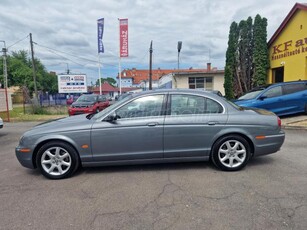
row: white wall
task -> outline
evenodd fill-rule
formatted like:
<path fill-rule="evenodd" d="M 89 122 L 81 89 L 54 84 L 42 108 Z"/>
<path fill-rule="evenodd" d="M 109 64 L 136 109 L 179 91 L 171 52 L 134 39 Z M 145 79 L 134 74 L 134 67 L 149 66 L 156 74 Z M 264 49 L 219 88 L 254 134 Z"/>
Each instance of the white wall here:
<path fill-rule="evenodd" d="M 0 112 L 6 111 L 7 110 L 6 103 L 6 98 L 5 91 L 4 89 L 0 89 Z M 12 93 L 9 89 L 8 91 L 8 100 L 9 110 L 12 110 L 13 106 L 12 108 L 12 96 L 11 98 Z"/>

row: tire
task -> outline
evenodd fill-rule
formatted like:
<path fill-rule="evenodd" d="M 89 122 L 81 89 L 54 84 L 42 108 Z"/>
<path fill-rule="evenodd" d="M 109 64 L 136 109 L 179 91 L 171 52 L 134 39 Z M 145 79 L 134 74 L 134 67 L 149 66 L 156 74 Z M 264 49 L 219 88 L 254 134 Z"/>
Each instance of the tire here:
<path fill-rule="evenodd" d="M 79 165 L 79 159 L 78 154 L 74 148 L 70 145 L 64 142 L 57 141 L 53 141 L 45 144 L 39 149 L 36 159 L 37 166 L 41 172 L 44 176 L 50 179 L 61 179 L 66 178 L 70 176 L 78 169 Z"/>
<path fill-rule="evenodd" d="M 307 115 L 307 102 L 305 105 L 304 113 Z"/>
<path fill-rule="evenodd" d="M 228 135 L 217 140 L 212 149 L 211 158 L 212 162 L 220 169 L 224 171 L 235 171 L 240 170 L 245 167 L 251 156 L 250 146 L 246 139 L 238 135 Z"/>

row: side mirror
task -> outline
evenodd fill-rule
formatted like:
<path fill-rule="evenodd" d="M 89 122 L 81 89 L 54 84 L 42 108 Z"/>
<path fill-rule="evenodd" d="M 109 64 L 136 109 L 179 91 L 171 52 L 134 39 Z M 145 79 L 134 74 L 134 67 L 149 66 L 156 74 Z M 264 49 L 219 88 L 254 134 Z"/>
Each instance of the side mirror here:
<path fill-rule="evenodd" d="M 116 113 L 113 113 L 111 114 L 104 119 L 104 121 L 111 122 L 112 122 L 116 121 L 119 117 L 120 116 L 116 115 Z"/>
<path fill-rule="evenodd" d="M 260 100 L 261 100 L 261 101 L 267 98 L 267 96 L 261 96 L 257 99 Z"/>

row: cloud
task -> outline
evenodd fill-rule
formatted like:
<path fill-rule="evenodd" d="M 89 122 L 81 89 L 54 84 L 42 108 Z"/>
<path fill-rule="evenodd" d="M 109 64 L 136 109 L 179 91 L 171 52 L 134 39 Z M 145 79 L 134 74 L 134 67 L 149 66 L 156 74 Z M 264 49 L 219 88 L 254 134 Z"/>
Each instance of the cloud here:
<path fill-rule="evenodd" d="M 56 64 L 66 62 L 75 70 L 87 73 L 94 77 L 98 77 L 97 64 L 97 30 L 96 23 L 98 18 L 105 18 L 104 39 L 105 53 L 101 55 L 104 74 L 115 77 L 118 71 L 118 51 L 119 47 L 118 40 L 118 18 L 129 18 L 129 58 L 122 58 L 122 68 L 148 68 L 149 44 L 153 40 L 154 67 L 162 67 L 172 69 L 177 68 L 177 42 L 182 41 L 183 45 L 180 55 L 180 63 L 182 67 L 204 68 L 207 61 L 221 69 L 225 63 L 225 54 L 227 47 L 229 28 L 232 21 L 239 21 L 249 16 L 253 18 L 258 14 L 268 19 L 268 40 L 294 5 L 296 1 L 290 0 L 281 4 L 280 0 L 248 0 L 241 2 L 225 0 L 216 1 L 202 0 L 181 1 L 175 0 L 127 0 L 119 1 L 97 0 L 70 0 L 62 1 L 56 0 L 52 1 L 42 0 L 21 0 L 17 3 L 9 0 L 2 0 L 0 15 L 0 40 L 5 40 L 7 45 L 11 45 L 31 32 L 34 40 L 38 45 L 35 46 L 36 54 L 50 71 L 64 69 L 65 64 Z M 25 39 L 9 49 L 11 50 L 29 50 L 29 40 Z M 54 53 L 42 46 L 48 47 L 74 55 L 73 56 L 62 53 Z"/>

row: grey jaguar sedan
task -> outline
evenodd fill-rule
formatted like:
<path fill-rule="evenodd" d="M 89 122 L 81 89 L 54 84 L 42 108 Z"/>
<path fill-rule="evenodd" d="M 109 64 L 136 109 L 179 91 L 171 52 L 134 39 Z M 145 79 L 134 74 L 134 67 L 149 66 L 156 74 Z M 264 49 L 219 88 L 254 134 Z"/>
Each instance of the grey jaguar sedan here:
<path fill-rule="evenodd" d="M 69 117 L 39 125 L 24 133 L 16 150 L 16 155 L 20 163 L 25 167 L 33 169 L 37 167 L 46 178 L 59 179 L 71 176 L 79 167 L 133 164 L 161 163 L 170 162 L 206 161 L 211 160 L 219 169 L 227 171 L 233 171 L 242 169 L 252 157 L 274 153 L 280 149 L 286 136 L 281 129 L 281 120 L 273 113 L 265 110 L 241 108 L 216 95 L 209 92 L 194 90 L 157 90 L 134 94 L 96 114 Z"/>

